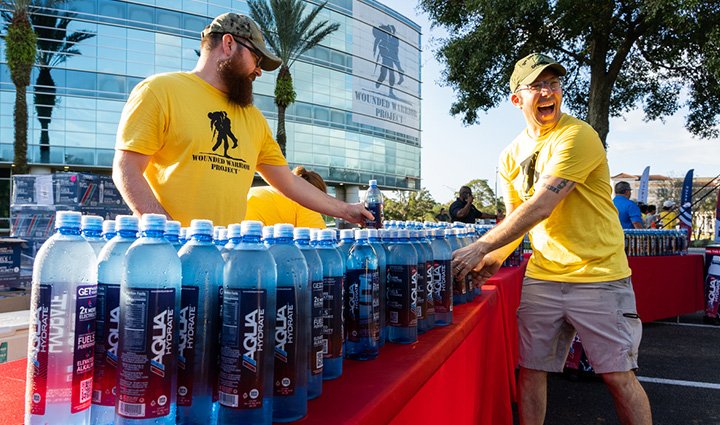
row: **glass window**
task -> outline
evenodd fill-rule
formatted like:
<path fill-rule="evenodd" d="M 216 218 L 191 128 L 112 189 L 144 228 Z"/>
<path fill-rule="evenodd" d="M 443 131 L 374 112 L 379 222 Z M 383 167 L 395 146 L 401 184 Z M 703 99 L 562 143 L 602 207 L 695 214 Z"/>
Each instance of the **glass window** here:
<path fill-rule="evenodd" d="M 109 17 L 123 19 L 127 19 L 127 3 L 121 2 L 111 1 L 100 1 L 98 14 L 100 19 L 104 17 Z"/>
<path fill-rule="evenodd" d="M 158 27 L 158 29 L 162 31 L 172 29 L 182 29 L 182 14 L 174 11 L 161 9 L 159 8 L 155 10 Z"/>
<path fill-rule="evenodd" d="M 93 14 L 93 15 L 97 13 L 97 4 L 96 0 L 74 0 L 71 7 L 73 11 L 81 13 Z"/>

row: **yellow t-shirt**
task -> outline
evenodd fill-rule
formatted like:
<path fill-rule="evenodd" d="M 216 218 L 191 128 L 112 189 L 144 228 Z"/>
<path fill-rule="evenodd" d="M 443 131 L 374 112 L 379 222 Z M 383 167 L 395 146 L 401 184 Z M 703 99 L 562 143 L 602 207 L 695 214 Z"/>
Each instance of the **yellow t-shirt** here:
<path fill-rule="evenodd" d="M 575 187 L 556 207 L 548 218 L 535 226 L 530 232 L 533 254 L 528 265 L 526 275 L 536 279 L 564 282 L 598 282 L 615 280 L 627 277 L 631 275 L 624 249 L 624 236 L 615 207 L 612 202 L 609 170 L 606 153 L 596 132 L 586 123 L 564 113 L 556 127 L 545 135 L 537 139 L 530 137 L 525 130 L 500 154 L 499 173 L 506 198 L 516 206 L 533 196 L 535 184 L 542 175 L 549 175 L 577 182 Z"/>
<path fill-rule="evenodd" d="M 659 215 L 660 226 L 658 227 L 664 230 L 674 230 L 679 223 L 679 218 L 678 220 L 677 212 L 673 211 L 662 211 Z"/>
<path fill-rule="evenodd" d="M 223 93 L 192 73 L 177 72 L 152 76 L 137 85 L 133 90 L 123 110 L 116 138 L 116 149 L 136 152 L 152 157 L 144 174 L 156 198 L 174 219 L 179 221 L 185 226 L 189 226 L 191 219 L 211 219 L 217 226 L 240 222 L 245 215 L 247 193 L 251 185 L 258 164 L 288 165 L 272 135 L 266 119 L 255 106 L 241 107 L 230 103 Z"/>
<path fill-rule="evenodd" d="M 245 216 L 245 220 L 257 220 L 262 222 L 266 225 L 272 225 L 280 223 L 289 223 L 297 227 L 325 228 L 326 226 L 321 214 L 315 211 L 309 209 L 286 197 L 274 188 L 267 186 L 250 188 L 247 198 L 247 211 Z"/>

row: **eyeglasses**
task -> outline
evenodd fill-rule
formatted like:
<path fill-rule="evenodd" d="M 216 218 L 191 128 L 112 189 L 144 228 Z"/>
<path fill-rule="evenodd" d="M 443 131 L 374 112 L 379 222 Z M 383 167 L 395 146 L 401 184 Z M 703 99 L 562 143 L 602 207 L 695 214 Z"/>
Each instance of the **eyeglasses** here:
<path fill-rule="evenodd" d="M 525 86 L 516 90 L 516 92 L 524 90 L 528 90 L 532 93 L 540 93 L 546 87 L 550 92 L 554 92 L 562 90 L 562 83 L 558 80 L 552 80 L 550 81 L 541 81 L 531 84 Z"/>
<path fill-rule="evenodd" d="M 256 65 L 256 68 L 261 66 L 260 65 L 262 60 L 262 56 L 260 52 L 255 48 L 242 42 L 241 39 L 231 34 L 233 38 L 236 42 L 244 47 L 248 50 L 256 57 L 255 61 Z"/>

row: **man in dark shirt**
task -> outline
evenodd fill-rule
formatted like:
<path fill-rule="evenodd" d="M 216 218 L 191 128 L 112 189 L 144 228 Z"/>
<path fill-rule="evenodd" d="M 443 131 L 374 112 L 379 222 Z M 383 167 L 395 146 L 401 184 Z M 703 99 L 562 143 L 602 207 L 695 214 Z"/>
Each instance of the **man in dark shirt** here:
<path fill-rule="evenodd" d="M 445 210 L 445 208 L 441 208 L 439 214 L 438 213 L 435 217 L 438 222 L 446 222 L 451 220 L 450 216 L 449 216 Z"/>
<path fill-rule="evenodd" d="M 473 204 L 474 197 L 473 196 L 470 188 L 466 186 L 462 186 L 459 191 L 459 197 L 450 205 L 450 216 L 452 220 L 467 223 L 475 223 L 476 219 L 496 218 L 496 216 L 483 213 L 476 208 Z"/>

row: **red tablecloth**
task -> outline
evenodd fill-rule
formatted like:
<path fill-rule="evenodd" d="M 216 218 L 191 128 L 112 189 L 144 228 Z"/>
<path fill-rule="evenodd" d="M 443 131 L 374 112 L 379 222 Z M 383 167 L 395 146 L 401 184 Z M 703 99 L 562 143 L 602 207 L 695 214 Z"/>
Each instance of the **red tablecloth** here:
<path fill-rule="evenodd" d="M 421 336 L 419 342 L 411 345 L 386 344 L 377 360 L 363 362 L 345 360 L 342 378 L 324 383 L 323 396 L 309 403 L 309 415 L 298 424 L 415 424 L 424 423 L 485 424 L 512 424 L 510 381 L 514 373 L 506 356 L 507 346 L 505 321 L 497 288 L 490 285 L 483 288 L 483 295 L 472 303 L 455 307 L 453 325 L 435 329 Z M 20 424 L 22 421 L 26 360 L 0 365 L 0 376 L 4 377 L 0 393 L 0 424 Z"/>

